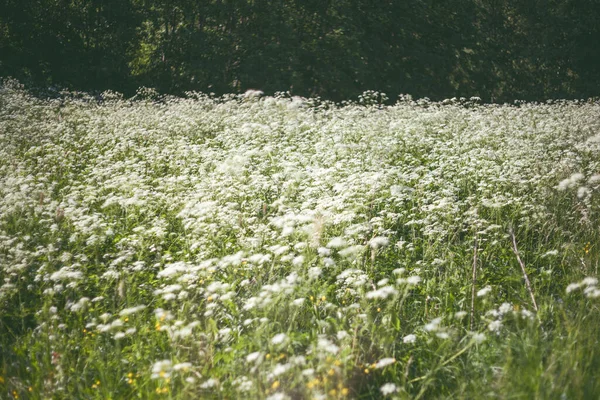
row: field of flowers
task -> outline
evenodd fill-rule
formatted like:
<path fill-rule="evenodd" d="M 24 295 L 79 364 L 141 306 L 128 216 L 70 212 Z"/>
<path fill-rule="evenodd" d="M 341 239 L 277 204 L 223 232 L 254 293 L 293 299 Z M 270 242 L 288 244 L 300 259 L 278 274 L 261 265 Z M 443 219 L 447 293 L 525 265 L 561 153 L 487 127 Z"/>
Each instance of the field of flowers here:
<path fill-rule="evenodd" d="M 476 100 L 452 99 L 440 103 L 403 97 L 393 106 L 380 105 L 381 93 L 365 93 L 358 102 L 336 105 L 317 99 L 294 98 L 285 93 L 269 98 L 255 92 L 219 97 L 190 92 L 186 98 L 162 97 L 144 88 L 131 100 L 109 91 L 98 98 L 71 92 L 47 99 L 31 96 L 16 82 L 0 86 L 0 398 L 45 399 L 266 399 L 599 398 L 600 390 L 600 289 L 598 277 L 600 238 L 600 102 L 555 101 L 541 104 L 483 105 Z"/>

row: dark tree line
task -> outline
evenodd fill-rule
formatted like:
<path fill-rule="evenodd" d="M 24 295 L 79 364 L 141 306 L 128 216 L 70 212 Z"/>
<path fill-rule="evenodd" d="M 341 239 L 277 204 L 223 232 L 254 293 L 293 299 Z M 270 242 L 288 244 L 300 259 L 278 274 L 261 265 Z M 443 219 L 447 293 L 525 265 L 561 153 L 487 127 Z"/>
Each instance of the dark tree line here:
<path fill-rule="evenodd" d="M 297 95 L 317 95 L 334 100 L 354 98 L 368 88 L 385 92 L 392 98 L 401 93 L 436 99 L 458 96 L 478 96 L 486 100 L 598 97 L 600 89 L 600 0 L 183 0 L 0 0 L 0 76 L 12 76 L 30 85 L 45 87 L 52 85 L 90 91 L 110 89 L 130 93 L 141 85 L 176 94 L 189 90 L 222 93 L 258 88 L 268 93 L 288 90 Z"/>

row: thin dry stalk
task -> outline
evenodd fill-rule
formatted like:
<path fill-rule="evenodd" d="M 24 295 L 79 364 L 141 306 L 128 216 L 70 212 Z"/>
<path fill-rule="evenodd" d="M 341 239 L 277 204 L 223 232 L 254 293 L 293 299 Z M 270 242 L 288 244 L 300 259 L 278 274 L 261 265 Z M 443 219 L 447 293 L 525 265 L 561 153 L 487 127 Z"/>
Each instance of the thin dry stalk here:
<path fill-rule="evenodd" d="M 471 299 L 470 320 L 470 330 L 473 330 L 475 303 L 476 286 L 477 272 L 478 248 L 477 236 L 475 236 L 474 243 L 474 250 L 472 270 L 472 295 Z"/>
<path fill-rule="evenodd" d="M 516 241 L 514 233 L 511 228 L 510 233 L 512 239 L 513 251 L 515 254 L 522 271 L 527 289 L 529 292 L 532 302 L 534 310 L 537 312 L 538 310 L 537 304 L 534 295 L 524 264 L 520 257 L 518 250 Z"/>

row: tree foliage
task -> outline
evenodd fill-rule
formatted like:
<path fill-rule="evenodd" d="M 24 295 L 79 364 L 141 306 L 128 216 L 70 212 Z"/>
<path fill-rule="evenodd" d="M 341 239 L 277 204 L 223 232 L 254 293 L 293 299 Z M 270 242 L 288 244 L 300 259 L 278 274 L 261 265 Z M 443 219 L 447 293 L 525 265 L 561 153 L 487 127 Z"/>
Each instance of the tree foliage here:
<path fill-rule="evenodd" d="M 368 89 L 384 91 L 392 97 L 404 93 L 436 99 L 457 96 L 477 96 L 494 101 L 596 96 L 600 88 L 600 33 L 598 0 L 445 0 L 368 1 L 361 0 L 4 0 L 0 4 L 0 75 L 13 77 L 38 86 L 55 85 L 87 90 L 109 89 L 130 92 L 140 85 L 155 87 L 161 91 L 175 94 L 190 90 L 224 93 L 256 88 L 269 92 L 290 90 L 293 94 L 341 100 L 354 97 Z"/>

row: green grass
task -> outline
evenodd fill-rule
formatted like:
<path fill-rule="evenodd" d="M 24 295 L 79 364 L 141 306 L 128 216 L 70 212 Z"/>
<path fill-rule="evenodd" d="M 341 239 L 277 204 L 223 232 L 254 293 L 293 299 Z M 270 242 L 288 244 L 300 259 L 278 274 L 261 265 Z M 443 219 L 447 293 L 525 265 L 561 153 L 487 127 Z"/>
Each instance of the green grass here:
<path fill-rule="evenodd" d="M 334 399 L 410 398 L 591 399 L 600 397 L 599 294 L 598 290 L 600 177 L 598 103 L 566 102 L 510 106 L 402 101 L 391 107 L 349 103 L 341 106 L 282 95 L 276 98 L 233 96 L 213 98 L 195 93 L 186 98 L 123 99 L 108 92 L 101 103 L 85 95 L 65 93 L 59 100 L 33 98 L 15 82 L 5 82 L 0 91 L 0 398 L 55 399 L 329 398 Z M 529 292 L 513 246 L 512 234 L 531 287 Z"/>

